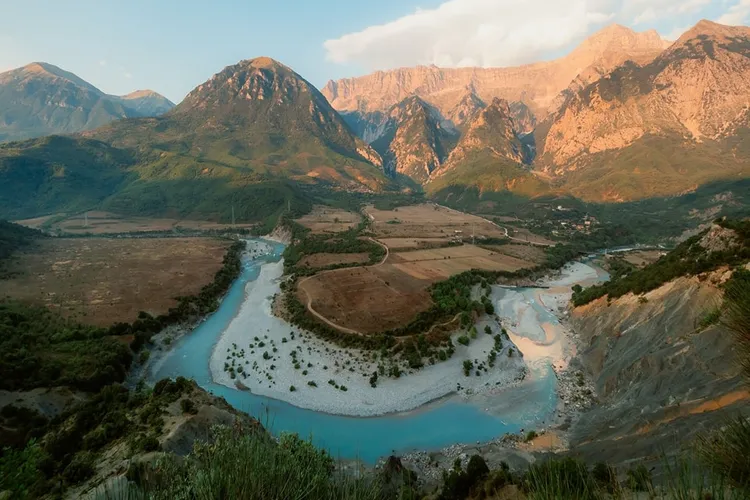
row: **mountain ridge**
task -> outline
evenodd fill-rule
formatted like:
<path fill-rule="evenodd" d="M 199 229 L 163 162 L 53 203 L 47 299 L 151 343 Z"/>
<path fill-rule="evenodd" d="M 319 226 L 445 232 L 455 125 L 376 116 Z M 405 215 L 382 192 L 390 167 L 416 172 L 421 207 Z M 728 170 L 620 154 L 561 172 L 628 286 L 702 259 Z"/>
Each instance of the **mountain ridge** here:
<path fill-rule="evenodd" d="M 73 133 L 90 130 L 117 119 L 163 114 L 175 105 L 155 91 L 139 91 L 122 96 L 109 95 L 72 73 L 46 62 L 35 62 L 0 74 L 0 142 L 33 138 L 52 134 Z"/>
<path fill-rule="evenodd" d="M 528 105 L 537 116 L 544 117 L 558 93 L 565 89 L 582 70 L 591 66 L 601 66 L 605 69 L 611 69 L 631 58 L 639 62 L 648 62 L 665 49 L 666 43 L 652 31 L 637 33 L 627 28 L 609 26 L 594 34 L 566 56 L 549 62 L 538 62 L 516 67 L 496 68 L 439 68 L 435 65 L 398 68 L 385 71 L 377 71 L 365 76 L 329 81 L 321 91 L 337 110 L 367 112 L 382 111 L 413 93 L 419 95 L 439 109 L 445 115 L 462 98 L 465 87 L 472 85 L 482 100 L 489 103 L 495 96 L 510 101 L 521 101 Z M 610 50 L 619 43 L 626 45 L 619 51 Z M 623 36 L 624 29 L 630 36 Z"/>

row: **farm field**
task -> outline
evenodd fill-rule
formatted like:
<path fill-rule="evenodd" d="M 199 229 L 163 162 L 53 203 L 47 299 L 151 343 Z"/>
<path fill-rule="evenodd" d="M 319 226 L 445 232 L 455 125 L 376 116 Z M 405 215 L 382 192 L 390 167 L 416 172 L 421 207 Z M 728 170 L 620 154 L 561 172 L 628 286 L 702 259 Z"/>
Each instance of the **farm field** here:
<path fill-rule="evenodd" d="M 397 207 L 392 210 L 379 210 L 371 206 L 365 208 L 375 239 L 390 249 L 386 260 L 375 265 L 325 271 L 298 281 L 296 294 L 302 303 L 308 305 L 314 315 L 345 332 L 374 333 L 408 324 L 420 312 L 428 309 L 433 304 L 428 288 L 435 283 L 472 269 L 513 272 L 521 269 L 536 267 L 547 259 L 543 247 L 511 242 L 490 247 L 480 246 L 482 237 L 503 238 L 506 230 L 478 217 L 431 204 Z M 300 262 L 311 267 L 322 267 L 333 264 L 367 262 L 367 255 L 321 253 L 305 256 Z M 307 227 L 320 229 L 335 214 L 341 224 L 344 214 L 339 211 L 317 207 L 317 215 L 300 219 Z M 471 236 L 474 230 L 478 245 L 469 244 L 447 245 Z"/>
<path fill-rule="evenodd" d="M 295 221 L 308 228 L 315 234 L 342 232 L 354 227 L 360 222 L 361 218 L 360 214 L 336 208 L 316 205 L 311 212 Z"/>
<path fill-rule="evenodd" d="M 298 288 L 298 297 L 306 305 L 309 296 L 311 306 L 320 314 L 338 325 L 364 333 L 373 333 L 407 324 L 418 313 L 429 308 L 433 304 L 427 289 L 432 281 L 417 279 L 389 264 L 377 266 L 350 268 L 326 272 L 314 276 L 301 283 Z"/>
<path fill-rule="evenodd" d="M 398 269 L 415 278 L 424 280 L 437 281 L 446 279 L 453 275 L 473 269 L 480 269 L 494 271 L 516 271 L 520 269 L 534 267 L 536 262 L 525 260 L 509 255 L 467 244 L 461 246 L 427 250 L 418 250 L 409 252 L 393 253 L 389 258 L 388 262 Z"/>
<path fill-rule="evenodd" d="M 24 253 L 19 253 L 7 266 L 12 277 L 0 281 L 0 295 L 49 307 L 85 323 L 108 326 L 115 322 L 132 322 L 142 310 L 155 315 L 164 313 L 177 304 L 173 297 L 195 294 L 205 285 L 213 281 L 214 274 L 221 268 L 223 258 L 231 242 L 212 238 L 152 238 L 114 239 L 103 238 L 85 239 L 50 238 L 41 241 L 33 248 Z"/>
<path fill-rule="evenodd" d="M 304 257 L 299 261 L 298 266 L 316 268 L 339 264 L 365 263 L 368 262 L 370 257 L 368 253 L 318 253 Z"/>
<path fill-rule="evenodd" d="M 454 240 L 448 238 L 380 238 L 377 240 L 389 247 L 392 251 L 418 249 L 418 248 L 439 246 L 447 244 Z"/>
<path fill-rule="evenodd" d="M 525 261 L 529 261 L 538 264 L 543 263 L 546 259 L 546 253 L 542 247 L 520 243 L 510 243 L 512 244 L 498 245 L 480 245 L 484 248 L 486 248 L 498 253 L 518 258 Z"/>
<path fill-rule="evenodd" d="M 366 211 L 373 222 L 373 230 L 378 238 L 442 238 L 449 239 L 457 236 L 464 237 L 470 237 L 473 233 L 478 237 L 483 236 L 500 238 L 505 236 L 505 232 L 495 225 L 479 217 L 431 204 L 420 204 L 411 206 L 399 207 L 392 210 L 379 210 L 371 206 L 366 207 Z"/>
<path fill-rule="evenodd" d="M 171 231 L 179 228 L 190 230 L 209 230 L 234 228 L 251 228 L 251 224 L 240 224 L 232 225 L 206 221 L 199 221 L 165 218 L 156 218 L 121 216 L 113 213 L 98 211 L 91 211 L 86 214 L 77 214 L 69 216 L 61 214 L 16 221 L 19 224 L 38 229 L 44 229 L 54 233 L 76 235 L 90 234 L 94 235 L 141 232 L 160 232 Z"/>
<path fill-rule="evenodd" d="M 643 267 L 658 260 L 663 254 L 664 256 L 666 252 L 662 250 L 637 250 L 622 254 L 624 259 L 628 262 L 638 267 Z"/>

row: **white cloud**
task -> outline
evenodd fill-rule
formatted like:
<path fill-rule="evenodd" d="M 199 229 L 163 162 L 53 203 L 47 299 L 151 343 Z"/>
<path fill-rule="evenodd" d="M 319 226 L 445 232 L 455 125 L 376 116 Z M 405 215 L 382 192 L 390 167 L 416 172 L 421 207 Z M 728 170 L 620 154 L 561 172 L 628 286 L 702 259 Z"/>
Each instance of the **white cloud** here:
<path fill-rule="evenodd" d="M 123 74 L 123 76 L 127 79 L 132 79 L 133 75 L 129 72 L 125 71 Z"/>
<path fill-rule="evenodd" d="M 107 61 L 105 60 L 100 60 L 99 63 L 100 66 L 103 67 L 107 66 Z"/>
<path fill-rule="evenodd" d="M 447 0 L 436 8 L 423 9 L 381 25 L 377 25 L 324 42 L 328 60 L 337 63 L 358 63 L 368 70 L 427 64 L 450 67 L 463 66 L 504 66 L 528 63 L 553 54 L 578 42 L 606 23 L 617 22 L 639 28 L 659 26 L 661 31 L 672 22 L 675 29 L 667 37 L 673 40 L 684 31 L 681 26 L 698 21 L 698 16 L 712 6 L 712 0 Z M 739 5 L 750 5 L 750 0 L 735 0 L 740 2 L 725 14 L 735 20 L 745 15 Z"/>
<path fill-rule="evenodd" d="M 597 9 L 593 2 L 585 0 L 562 1 L 556 0 L 531 0 L 523 2 L 512 0 L 449 0 L 435 9 L 421 10 L 383 25 L 373 26 L 360 32 L 348 34 L 324 44 L 329 60 L 340 63 L 358 61 L 370 68 L 377 68 L 416 64 L 434 64 L 442 66 L 466 66 L 470 65 L 489 66 L 518 64 L 537 58 L 547 52 L 560 49 L 585 36 L 591 29 L 608 21 L 612 16 Z"/>
<path fill-rule="evenodd" d="M 749 21 L 750 21 L 750 0 L 739 0 L 738 2 L 730 7 L 726 13 L 716 19 L 716 22 L 727 25 L 741 25 Z"/>

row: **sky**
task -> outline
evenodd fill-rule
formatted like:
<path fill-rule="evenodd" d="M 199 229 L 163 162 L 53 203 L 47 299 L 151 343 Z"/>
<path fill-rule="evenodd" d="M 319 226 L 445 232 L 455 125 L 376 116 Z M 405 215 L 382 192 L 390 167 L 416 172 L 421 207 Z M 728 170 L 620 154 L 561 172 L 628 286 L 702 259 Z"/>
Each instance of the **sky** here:
<path fill-rule="evenodd" d="M 731 25 L 750 24 L 750 0 L 367 0 L 214 0 L 210 2 L 191 0 L 0 0 L 0 72 L 36 61 L 49 62 L 75 74 L 107 93 L 121 95 L 139 89 L 153 89 L 177 103 L 191 90 L 228 65 L 257 56 L 270 56 L 286 64 L 319 88 L 331 79 L 365 74 L 380 69 L 427 64 L 443 66 L 509 66 L 563 56 L 588 35 L 614 22 L 642 31 L 655 28 L 663 37 L 672 40 L 703 18 Z"/>

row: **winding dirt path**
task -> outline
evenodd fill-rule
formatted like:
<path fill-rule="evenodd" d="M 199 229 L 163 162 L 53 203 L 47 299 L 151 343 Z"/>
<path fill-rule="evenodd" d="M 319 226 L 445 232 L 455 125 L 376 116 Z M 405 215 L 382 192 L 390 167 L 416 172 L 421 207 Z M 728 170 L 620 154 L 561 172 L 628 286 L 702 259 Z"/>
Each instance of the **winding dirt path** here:
<path fill-rule="evenodd" d="M 305 283 L 312 278 L 342 270 L 343 269 L 332 269 L 309 276 L 300 281 L 297 286 L 304 292 L 307 298 L 306 307 L 311 314 L 329 326 L 342 332 L 362 336 L 367 334 L 339 325 L 330 320 L 316 310 L 312 305 L 312 296 L 304 286 Z M 367 239 L 372 242 L 379 245 L 385 249 L 385 255 L 381 261 L 370 266 L 362 266 L 366 268 L 373 268 L 381 266 L 386 262 L 390 254 L 388 246 L 379 241 L 369 237 Z"/>

